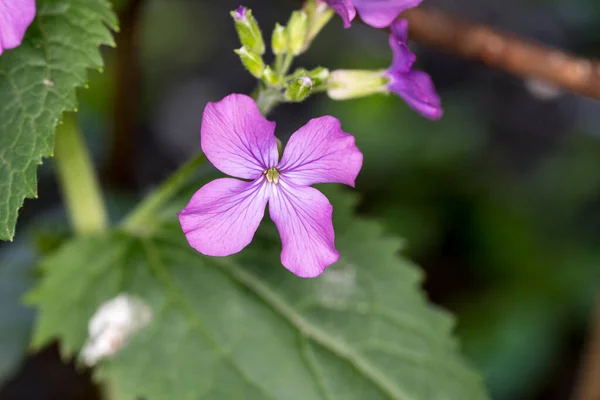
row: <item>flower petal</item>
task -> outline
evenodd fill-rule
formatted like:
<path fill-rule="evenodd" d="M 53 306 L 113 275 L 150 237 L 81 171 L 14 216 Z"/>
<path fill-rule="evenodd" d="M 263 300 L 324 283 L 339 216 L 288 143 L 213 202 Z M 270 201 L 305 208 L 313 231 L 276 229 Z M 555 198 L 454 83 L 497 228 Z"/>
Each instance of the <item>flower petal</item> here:
<path fill-rule="evenodd" d="M 393 52 L 393 61 L 390 70 L 396 73 L 410 71 L 416 59 L 416 57 L 408 47 L 406 43 L 408 39 L 408 21 L 404 19 L 397 19 L 391 26 L 391 33 L 389 37 L 389 44 Z"/>
<path fill-rule="evenodd" d="M 408 73 L 399 75 L 390 76 L 391 80 L 388 89 L 403 98 L 409 106 L 425 117 L 436 120 L 441 118 L 443 114 L 443 110 L 441 106 L 441 101 L 439 96 L 430 77 L 427 73 L 417 70 L 413 70 Z"/>
<path fill-rule="evenodd" d="M 296 186 L 282 179 L 273 193 L 269 203 L 269 212 L 278 229 L 282 242 L 281 262 L 289 270 L 300 277 L 309 278 L 318 276 L 330 265 L 336 262 L 339 258 L 339 254 L 333 245 L 335 238 L 332 221 L 332 206 L 324 195 L 314 188 Z"/>
<path fill-rule="evenodd" d="M 20 45 L 27 29 L 34 19 L 36 10 L 35 4 L 35 0 L 0 0 L 0 55 L 6 49 L 14 48 Z"/>
<path fill-rule="evenodd" d="M 246 182 L 230 178 L 223 178 L 214 180 L 201 188 L 196 192 L 188 204 L 178 215 L 184 233 L 190 245 L 200 253 L 211 256 L 225 256 L 239 252 L 250 243 L 264 215 L 264 210 L 269 198 L 264 178 L 259 179 L 253 182 Z"/>
<path fill-rule="evenodd" d="M 351 21 L 355 18 L 356 14 L 356 10 L 351 0 L 325 0 L 326 3 L 342 18 L 345 28 L 349 28 L 351 25 Z"/>
<path fill-rule="evenodd" d="M 354 186 L 355 180 L 362 166 L 363 156 L 356 146 L 354 137 L 342 131 L 340 121 L 330 115 L 310 120 L 307 124 L 293 134 L 286 145 L 283 156 L 278 168 L 282 175 L 295 185 L 306 186 L 314 184 L 335 182 Z"/>
<path fill-rule="evenodd" d="M 266 120 L 261 114 L 256 104 L 252 98 L 239 94 L 233 94 L 216 103 L 208 103 L 204 111 L 201 129 L 201 148 L 209 160 L 216 168 L 229 175 L 246 179 L 256 179 L 267 169 L 276 165 L 278 158 L 276 139 L 274 135 L 275 123 Z"/>
<path fill-rule="evenodd" d="M 379 28 L 387 27 L 397 18 L 399 14 L 407 9 L 415 7 L 420 4 L 423 0 L 354 0 L 354 4 L 362 20 L 367 24 L 374 27 Z"/>

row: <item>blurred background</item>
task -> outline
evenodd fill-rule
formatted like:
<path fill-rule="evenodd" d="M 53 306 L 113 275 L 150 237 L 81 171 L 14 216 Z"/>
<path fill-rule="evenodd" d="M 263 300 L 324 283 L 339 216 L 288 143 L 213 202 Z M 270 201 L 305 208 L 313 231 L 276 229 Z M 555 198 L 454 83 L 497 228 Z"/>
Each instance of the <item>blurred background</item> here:
<path fill-rule="evenodd" d="M 585 350 L 600 274 L 600 103 L 560 91 L 541 82 L 527 81 L 411 43 L 420 67 L 431 74 L 444 102 L 445 116 L 440 122 L 429 122 L 412 111 L 398 98 L 390 95 L 337 103 L 320 94 L 299 105 L 282 105 L 269 118 L 278 122 L 277 133 L 283 141 L 311 117 L 329 114 L 341 119 L 344 130 L 354 134 L 366 160 L 356 188 L 362 198 L 359 213 L 382 223 L 389 233 L 405 238 L 404 252 L 427 271 L 426 290 L 433 301 L 456 313 L 463 352 L 482 373 L 494 400 L 568 399 L 577 382 L 579 365 Z M 232 92 L 249 93 L 255 84 L 232 51 L 239 46 L 229 13 L 241 0 L 131 0 L 114 2 L 123 17 L 118 49 L 104 49 L 107 64 L 104 73 L 92 72 L 89 90 L 79 90 L 79 120 L 100 172 L 115 221 L 178 166 L 199 150 L 199 125 L 204 105 Z M 59 244 L 69 231 L 50 159 L 40 168 L 39 199 L 26 201 L 14 244 L 0 244 L 0 390 L 0 400 L 97 399 L 100 395 L 86 372 L 60 361 L 56 345 L 27 356 L 26 347 L 35 312 L 20 305 L 18 299 L 35 281 L 35 260 Z M 423 4 L 590 57 L 600 57 L 600 6 L 596 0 L 427 0 Z M 386 34 L 356 23 L 347 31 L 336 17 L 297 64 L 306 67 L 385 69 L 392 62 Z M 275 22 L 285 23 L 297 3 L 285 0 L 246 0 L 268 37 Z"/>

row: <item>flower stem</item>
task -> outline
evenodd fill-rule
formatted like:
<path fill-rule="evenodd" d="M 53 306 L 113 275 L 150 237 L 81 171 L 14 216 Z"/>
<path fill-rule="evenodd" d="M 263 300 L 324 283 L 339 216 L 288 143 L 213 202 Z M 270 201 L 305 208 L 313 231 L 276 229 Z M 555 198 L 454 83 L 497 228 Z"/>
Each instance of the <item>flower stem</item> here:
<path fill-rule="evenodd" d="M 55 164 L 60 184 L 65 200 L 72 227 L 77 235 L 82 235 L 102 231 L 106 229 L 108 225 L 107 213 L 96 175 L 85 143 L 74 115 L 66 113 L 62 125 L 57 126 L 55 144 Z"/>
<path fill-rule="evenodd" d="M 279 72 L 279 76 L 283 79 L 288 72 L 292 64 L 294 58 L 294 54 L 290 52 L 287 52 L 285 56 L 282 67 L 281 68 L 278 72 Z"/>
<path fill-rule="evenodd" d="M 204 163 L 206 157 L 201 153 L 192 158 L 172 175 L 159 187 L 136 207 L 126 218 L 122 223 L 122 227 L 129 232 L 138 233 L 144 232 L 147 223 L 154 218 L 161 207 L 167 202 L 187 183 L 189 178 L 196 172 L 198 167 Z"/>
<path fill-rule="evenodd" d="M 261 112 L 265 117 L 278 105 L 282 102 L 282 94 L 281 90 L 277 88 L 265 87 L 262 85 L 260 85 L 255 92 L 253 97 L 254 97 L 258 107 Z"/>
<path fill-rule="evenodd" d="M 283 64 L 283 55 L 281 54 L 277 54 L 275 57 L 274 69 L 277 74 L 281 77 L 280 72 L 282 68 Z"/>

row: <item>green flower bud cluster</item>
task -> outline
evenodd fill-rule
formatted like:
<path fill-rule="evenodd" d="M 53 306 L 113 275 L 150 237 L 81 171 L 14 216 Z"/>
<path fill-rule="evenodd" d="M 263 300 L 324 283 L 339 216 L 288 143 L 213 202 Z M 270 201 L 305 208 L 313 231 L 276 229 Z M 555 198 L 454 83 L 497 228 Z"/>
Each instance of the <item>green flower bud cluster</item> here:
<path fill-rule="evenodd" d="M 260 27 L 249 9 L 241 7 L 231 12 L 242 47 L 233 51 L 239 56 L 244 67 L 256 78 L 260 81 L 258 91 L 268 91 L 270 101 L 283 102 L 300 102 L 309 97 L 311 93 L 327 90 L 327 84 L 330 74 L 328 69 L 321 67 L 311 70 L 300 68 L 291 74 L 288 73 L 295 57 L 305 52 L 316 35 L 333 15 L 333 11 L 316 0 L 307 0 L 303 9 L 292 12 L 286 26 L 276 23 L 271 36 L 271 48 L 275 58 L 273 65 L 269 65 L 262 59 L 265 52 L 265 44 Z"/>

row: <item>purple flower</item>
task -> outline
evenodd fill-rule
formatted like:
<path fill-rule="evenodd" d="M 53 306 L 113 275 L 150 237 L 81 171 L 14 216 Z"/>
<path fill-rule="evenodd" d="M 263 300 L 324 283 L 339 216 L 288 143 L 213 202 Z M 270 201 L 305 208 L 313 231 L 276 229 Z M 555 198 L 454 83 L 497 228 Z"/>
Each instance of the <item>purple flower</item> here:
<path fill-rule="evenodd" d="M 363 21 L 367 24 L 374 27 L 379 28 L 387 27 L 405 10 L 419 5 L 423 0 L 321 0 L 326 2 L 342 19 L 346 28 L 350 26 L 351 21 L 355 18 L 357 11 Z"/>
<path fill-rule="evenodd" d="M 393 63 L 387 70 L 338 70 L 332 71 L 328 84 L 327 94 L 333 99 L 340 100 L 363 97 L 379 93 L 395 93 L 405 100 L 410 107 L 429 119 L 440 119 L 443 114 L 441 102 L 430 77 L 424 72 L 412 69 L 416 57 L 406 45 L 408 26 L 407 20 L 398 19 L 391 26 L 389 41 L 393 51 Z"/>
<path fill-rule="evenodd" d="M 281 263 L 299 277 L 314 277 L 322 273 L 325 268 L 338 260 L 339 255 L 334 246 L 334 232 L 332 222 L 332 206 L 324 195 L 309 185 L 321 183 L 336 182 L 353 186 L 362 165 L 362 154 L 355 145 L 354 137 L 342 131 L 339 120 L 329 116 L 313 119 L 291 136 L 280 161 L 274 132 L 276 123 L 265 120 L 251 97 L 233 93 L 217 103 L 209 103 L 205 108 L 201 129 L 201 147 L 210 162 L 222 172 L 248 181 L 229 178 L 216 179 L 199 189 L 179 215 L 180 223 L 190 245 L 202 254 L 213 256 L 226 256 L 239 252 L 250 243 L 264 215 L 265 206 L 269 203 L 269 215 L 276 225 L 282 240 Z"/>
<path fill-rule="evenodd" d="M 0 55 L 6 49 L 11 49 L 20 45 L 27 29 L 34 19 L 36 10 L 35 5 L 35 0 L 0 0 Z"/>
<path fill-rule="evenodd" d="M 409 49 L 406 44 L 408 37 L 408 22 L 403 19 L 398 19 L 391 26 L 391 33 L 389 39 L 389 43 L 393 51 L 393 61 L 391 67 L 387 70 L 385 74 L 389 79 L 387 89 L 403 98 L 407 103 L 411 107 L 424 116 L 431 119 L 441 119 L 443 112 L 439 96 L 429 75 L 422 71 L 411 69 L 416 59 L 415 55 Z"/>

